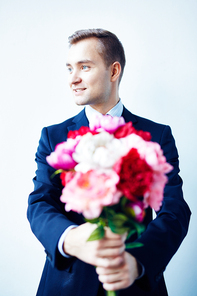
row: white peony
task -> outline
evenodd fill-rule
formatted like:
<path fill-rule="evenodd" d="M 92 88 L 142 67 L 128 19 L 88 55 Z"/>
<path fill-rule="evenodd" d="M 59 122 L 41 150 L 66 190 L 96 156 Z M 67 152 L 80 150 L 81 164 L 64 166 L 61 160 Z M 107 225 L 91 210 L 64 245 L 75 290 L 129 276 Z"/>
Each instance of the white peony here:
<path fill-rule="evenodd" d="M 72 156 L 75 161 L 79 163 L 75 168 L 76 171 L 87 172 L 88 170 L 95 169 L 106 170 L 111 169 L 118 159 L 124 155 L 128 152 L 127 148 L 122 143 L 121 139 L 116 139 L 113 135 L 104 131 L 100 133 L 95 135 L 88 133 L 81 138 L 80 142 L 76 148 L 76 149 Z"/>

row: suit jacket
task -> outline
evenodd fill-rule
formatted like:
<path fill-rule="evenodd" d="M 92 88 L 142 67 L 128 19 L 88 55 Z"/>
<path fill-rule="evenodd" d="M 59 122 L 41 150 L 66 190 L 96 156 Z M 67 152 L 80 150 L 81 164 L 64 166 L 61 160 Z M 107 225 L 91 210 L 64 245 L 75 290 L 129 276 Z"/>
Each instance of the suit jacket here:
<path fill-rule="evenodd" d="M 71 225 L 84 223 L 83 216 L 73 212 L 65 212 L 64 205 L 60 202 L 59 198 L 61 194 L 62 187 L 59 176 L 51 179 L 54 169 L 49 166 L 46 161 L 46 156 L 52 152 L 57 144 L 66 140 L 68 131 L 78 129 L 82 126 L 88 126 L 88 121 L 84 109 L 76 116 L 71 118 L 60 124 L 51 126 L 43 129 L 36 155 L 37 168 L 36 175 L 34 179 L 35 190 L 29 196 L 27 215 L 31 225 L 32 230 L 45 249 L 46 255 L 46 261 L 37 294 L 39 296 L 57 296 L 61 295 L 72 296 L 96 296 L 98 292 L 99 284 L 97 275 L 94 267 L 81 261 L 74 257 L 68 258 L 63 257 L 59 252 L 57 246 L 60 237 L 64 230 Z M 167 295 L 166 287 L 164 282 L 163 273 L 168 263 L 179 247 L 188 230 L 190 215 L 190 210 L 183 198 L 182 189 L 182 181 L 178 174 L 179 170 L 178 155 L 174 140 L 169 126 L 159 124 L 132 114 L 124 107 L 122 115 L 126 122 L 132 121 L 133 125 L 136 129 L 150 132 L 152 136 L 152 141 L 158 142 L 163 150 L 167 161 L 173 165 L 174 169 L 168 175 L 169 180 L 165 188 L 163 206 L 157 214 L 157 218 L 152 221 L 152 210 L 147 208 L 146 219 L 145 217 L 146 230 L 137 240 L 143 243 L 143 247 L 128 250 L 145 267 L 145 273 L 141 278 L 135 281 L 133 285 L 126 289 L 119 291 L 119 296 L 135 295 L 140 296 L 159 296 Z"/>

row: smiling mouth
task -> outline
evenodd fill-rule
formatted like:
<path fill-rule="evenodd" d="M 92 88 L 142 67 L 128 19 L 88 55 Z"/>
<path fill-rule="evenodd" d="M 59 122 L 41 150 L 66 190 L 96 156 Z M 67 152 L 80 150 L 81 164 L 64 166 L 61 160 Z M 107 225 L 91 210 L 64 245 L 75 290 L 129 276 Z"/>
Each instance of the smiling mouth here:
<path fill-rule="evenodd" d="M 87 88 L 76 88 L 78 89 L 73 89 L 73 91 L 77 93 L 85 90 Z"/>

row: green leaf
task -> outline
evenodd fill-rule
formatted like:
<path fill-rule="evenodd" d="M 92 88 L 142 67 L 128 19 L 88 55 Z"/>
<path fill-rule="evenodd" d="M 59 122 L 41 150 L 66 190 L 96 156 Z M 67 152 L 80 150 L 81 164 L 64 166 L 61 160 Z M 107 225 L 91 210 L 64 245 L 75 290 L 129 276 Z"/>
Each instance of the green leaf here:
<path fill-rule="evenodd" d="M 87 222 L 95 224 L 99 223 L 100 219 L 99 218 L 89 219 L 85 218 L 84 220 Z"/>
<path fill-rule="evenodd" d="M 120 214 L 116 214 L 111 218 L 113 219 L 110 219 L 113 224 L 118 227 L 124 226 L 123 225 L 124 223 L 128 221 L 128 219 L 126 215 L 119 213 Z"/>
<path fill-rule="evenodd" d="M 136 228 L 136 231 L 138 235 L 138 236 L 142 233 L 144 232 L 145 228 L 145 227 L 142 223 L 136 222 L 133 220 L 129 220 L 130 227 L 132 230 L 133 226 L 135 230 Z"/>
<path fill-rule="evenodd" d="M 123 234 L 129 231 L 129 228 L 125 227 L 116 227 L 115 225 L 111 224 L 109 224 L 109 226 L 112 232 L 118 234 L 122 235 Z"/>
<path fill-rule="evenodd" d="M 113 218 L 114 216 L 115 214 L 116 216 L 116 213 L 112 208 L 108 207 L 104 207 L 103 210 L 105 211 L 103 211 L 105 215 L 106 218 L 109 219 Z"/>
<path fill-rule="evenodd" d="M 123 210 L 128 200 L 125 196 L 123 196 L 120 201 L 122 209 L 123 207 Z"/>
<path fill-rule="evenodd" d="M 129 239 L 132 235 L 136 233 L 136 229 L 131 229 L 133 230 L 130 230 L 127 236 L 127 239 Z"/>
<path fill-rule="evenodd" d="M 126 249 L 129 249 L 141 247 L 143 246 L 143 244 L 139 242 L 133 242 L 131 243 L 127 243 L 126 245 Z"/>
<path fill-rule="evenodd" d="M 120 213 L 117 214 L 115 214 L 109 219 L 108 220 L 108 226 L 110 227 L 111 231 L 115 233 L 120 234 L 120 235 L 125 233 L 129 231 L 129 229 L 127 225 L 124 224 L 126 223 L 128 219 L 127 218 L 124 214 Z"/>
<path fill-rule="evenodd" d="M 90 236 L 87 241 L 90 241 L 99 240 L 103 238 L 105 234 L 105 231 L 103 225 L 99 225 L 92 233 Z"/>
<path fill-rule="evenodd" d="M 145 226 L 142 224 L 140 224 L 136 223 L 136 228 L 138 235 L 138 236 L 145 231 Z"/>

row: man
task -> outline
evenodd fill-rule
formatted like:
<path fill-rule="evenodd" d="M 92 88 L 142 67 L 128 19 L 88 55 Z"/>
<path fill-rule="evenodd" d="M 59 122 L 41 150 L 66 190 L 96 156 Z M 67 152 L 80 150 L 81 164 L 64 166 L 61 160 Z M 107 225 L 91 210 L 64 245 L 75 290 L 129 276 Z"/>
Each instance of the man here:
<path fill-rule="evenodd" d="M 190 211 L 182 195 L 182 181 L 179 175 L 178 156 L 174 140 L 169 127 L 134 115 L 125 108 L 120 100 L 118 91 L 125 64 L 124 50 L 121 43 L 115 35 L 107 31 L 99 29 L 77 31 L 69 38 L 70 44 L 67 65 L 69 76 L 69 83 L 76 105 L 86 105 L 85 109 L 76 116 L 60 124 L 43 129 L 36 156 L 38 168 L 34 179 L 35 191 L 29 195 L 28 217 L 32 230 L 43 245 L 47 255 L 45 266 L 37 294 L 38 296 L 52 295 L 84 296 L 104 295 L 104 290 L 119 290 L 119 295 L 160 296 L 167 294 L 163 277 L 163 273 L 168 263 L 178 248 L 187 233 L 190 215 Z M 76 130 L 83 126 L 88 126 L 90 119 L 98 112 L 104 114 L 109 114 L 113 116 L 123 116 L 126 122 L 132 121 L 136 129 L 151 132 L 152 140 L 160 144 L 169 163 L 173 164 L 174 170 L 168 175 L 169 181 L 165 188 L 164 201 L 161 210 L 157 213 L 157 217 L 153 222 L 151 209 L 147 210 L 145 222 L 147 227 L 145 232 L 137 240 L 143 243 L 143 247 L 133 249 L 125 251 L 125 237 L 113 233 L 107 228 L 104 239 L 98 241 L 86 242 L 95 227 L 92 223 L 85 223 L 82 216 L 73 212 L 65 212 L 64 206 L 59 199 L 62 188 L 59 176 L 51 179 L 51 175 L 55 171 L 46 163 L 46 156 L 50 154 L 58 143 L 65 141 L 69 130 Z"/>

